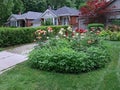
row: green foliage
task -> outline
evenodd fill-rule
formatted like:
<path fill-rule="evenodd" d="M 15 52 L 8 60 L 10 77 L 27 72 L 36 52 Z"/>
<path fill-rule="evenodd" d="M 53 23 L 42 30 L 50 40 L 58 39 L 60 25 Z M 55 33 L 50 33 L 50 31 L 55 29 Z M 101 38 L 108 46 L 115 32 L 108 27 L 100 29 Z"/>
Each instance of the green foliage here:
<path fill-rule="evenodd" d="M 31 28 L 3 28 L 5 27 L 1 28 L 0 29 L 0 47 L 4 47 L 14 45 L 22 44 L 26 43 L 30 43 L 34 41 L 35 39 L 35 34 L 34 34 L 36 30 L 42 29 L 40 30 L 46 30 L 47 32 L 47 27 L 45 26 L 41 26 L 43 27 Z M 65 27 L 63 28 L 67 28 L 67 26 L 50 26 L 52 27 L 54 31 L 53 30 L 53 35 L 56 35 L 57 32 L 59 32 L 60 28 Z"/>
<path fill-rule="evenodd" d="M 29 11 L 33 11 L 42 12 L 46 10 L 47 9 L 46 0 L 22 0 L 22 1 L 24 5 L 25 12 Z"/>
<path fill-rule="evenodd" d="M 96 29 L 99 28 L 104 28 L 104 25 L 99 23 L 91 23 L 93 24 L 88 24 L 88 29 L 90 30 L 92 27 Z"/>
<path fill-rule="evenodd" d="M 24 6 L 22 1 L 20 0 L 13 0 L 14 5 L 12 9 L 12 13 L 17 14 L 24 12 Z"/>
<path fill-rule="evenodd" d="M 74 46 L 73 42 L 70 41 L 66 39 L 52 39 L 47 42 L 41 45 L 32 51 L 29 56 L 29 65 L 30 63 L 31 67 L 36 68 L 42 70 L 53 71 L 57 72 L 70 73 L 76 73 L 85 72 L 97 69 L 98 68 L 104 67 L 109 60 L 109 55 L 107 51 L 106 50 L 105 46 L 104 46 L 101 44 L 99 44 L 99 46 L 94 45 L 88 46 L 84 46 L 81 42 L 79 47 Z M 77 49 L 80 48 L 79 50 Z"/>
<path fill-rule="evenodd" d="M 119 32 L 120 32 L 120 26 L 118 25 L 109 25 L 109 27 L 108 25 L 106 29 L 111 31 L 112 32 L 116 31 Z"/>
<path fill-rule="evenodd" d="M 120 23 L 120 20 L 113 20 L 112 23 L 114 25 L 118 25 L 119 27 Z"/>
<path fill-rule="evenodd" d="M 14 5 L 13 2 L 13 0 L 0 0 L 0 26 L 4 24 L 7 20 L 7 19 L 12 13 L 12 9 Z"/>
<path fill-rule="evenodd" d="M 9 28 L 5 28 L 1 30 L 0 31 L 0 47 L 4 47 L 14 45 L 28 43 L 33 42 L 34 38 L 34 34 L 33 34 L 35 30 L 36 29 L 30 28 L 12 28 L 14 29 Z"/>
<path fill-rule="evenodd" d="M 120 32 L 114 31 L 113 32 L 109 30 L 102 30 L 104 31 L 100 32 L 100 36 L 107 40 L 116 41 L 120 41 Z"/>
<path fill-rule="evenodd" d="M 50 17 L 49 19 L 45 20 L 45 23 L 44 21 L 40 23 L 45 26 L 53 25 L 53 23 Z"/>

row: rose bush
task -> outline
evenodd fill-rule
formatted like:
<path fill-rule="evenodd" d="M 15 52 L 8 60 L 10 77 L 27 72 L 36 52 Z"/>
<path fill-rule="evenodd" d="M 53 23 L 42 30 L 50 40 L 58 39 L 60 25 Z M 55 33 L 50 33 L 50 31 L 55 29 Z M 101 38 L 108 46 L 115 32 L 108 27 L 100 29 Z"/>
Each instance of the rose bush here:
<path fill-rule="evenodd" d="M 85 33 L 87 31 L 82 31 L 82 29 L 75 31 L 71 30 L 70 26 L 69 28 L 65 29 L 62 28 L 58 33 L 56 36 L 59 38 L 51 38 L 46 42 L 41 44 L 32 51 L 29 56 L 29 64 L 30 64 L 32 68 L 36 68 L 42 70 L 59 72 L 66 73 L 78 73 L 91 71 L 96 69 L 104 67 L 109 61 L 110 60 L 109 55 L 109 54 L 106 49 L 107 47 L 103 44 L 101 39 L 96 37 L 99 35 L 97 34 L 92 32 L 87 32 L 87 34 L 82 38 L 81 39 L 81 34 Z M 79 35 L 76 35 L 77 34 Z"/>

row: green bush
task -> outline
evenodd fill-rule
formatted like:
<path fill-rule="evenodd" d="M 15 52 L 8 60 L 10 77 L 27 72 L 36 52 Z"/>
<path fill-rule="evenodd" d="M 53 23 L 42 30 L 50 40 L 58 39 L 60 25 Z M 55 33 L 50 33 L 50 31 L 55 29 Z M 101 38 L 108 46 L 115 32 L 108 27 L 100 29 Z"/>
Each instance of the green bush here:
<path fill-rule="evenodd" d="M 100 29 L 104 28 L 104 24 L 98 23 L 91 23 L 93 24 L 88 24 L 88 29 L 90 30 L 92 28 L 96 28 L 94 29 L 100 28 Z"/>
<path fill-rule="evenodd" d="M 69 41 L 65 39 L 53 39 L 49 41 L 43 44 L 45 45 L 38 47 L 37 47 L 30 53 L 29 58 L 29 65 L 30 63 L 31 67 L 36 68 L 42 70 L 53 71 L 57 72 L 70 73 L 76 73 L 85 72 L 97 69 L 98 68 L 104 67 L 106 63 L 110 60 L 109 57 L 108 53 L 104 47 L 102 46 L 90 46 L 85 49 L 87 50 L 83 50 L 79 51 L 74 48 L 72 48 L 72 43 Z M 84 47 L 79 47 L 82 48 Z"/>
<path fill-rule="evenodd" d="M 46 21 L 42 21 L 42 23 L 41 24 L 45 26 L 53 25 L 53 22 L 51 18 L 47 18 L 49 19 L 46 19 Z"/>
<path fill-rule="evenodd" d="M 100 36 L 103 37 L 104 37 L 104 39 L 112 41 L 120 41 L 120 32 L 114 31 L 105 30 L 101 32 L 100 31 Z"/>
<path fill-rule="evenodd" d="M 26 43 L 30 43 L 34 41 L 35 37 L 34 31 L 35 33 L 35 31 L 40 29 L 43 30 L 47 30 L 47 26 L 40 26 L 42 27 L 32 28 L 33 27 L 25 28 L 7 28 L 1 27 L 0 30 L 0 47 L 4 47 L 14 45 L 22 44 Z M 64 27 L 62 28 L 66 28 L 69 26 L 51 26 L 53 29 L 53 33 L 55 36 L 57 32 L 58 33 L 60 29 L 60 28 Z"/>

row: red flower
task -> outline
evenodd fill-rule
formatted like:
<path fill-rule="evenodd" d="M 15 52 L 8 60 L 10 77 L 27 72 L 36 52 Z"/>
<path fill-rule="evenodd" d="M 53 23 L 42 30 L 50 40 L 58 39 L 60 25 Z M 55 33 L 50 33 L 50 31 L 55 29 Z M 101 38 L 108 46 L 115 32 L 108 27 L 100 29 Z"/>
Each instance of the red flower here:
<path fill-rule="evenodd" d="M 76 35 L 74 34 L 76 33 L 72 32 L 72 36 Z"/>
<path fill-rule="evenodd" d="M 83 29 L 78 29 L 77 27 L 76 32 L 82 34 L 82 33 L 86 33 L 88 31 Z"/>
<path fill-rule="evenodd" d="M 65 35 L 68 36 L 68 32 L 65 32 Z"/>

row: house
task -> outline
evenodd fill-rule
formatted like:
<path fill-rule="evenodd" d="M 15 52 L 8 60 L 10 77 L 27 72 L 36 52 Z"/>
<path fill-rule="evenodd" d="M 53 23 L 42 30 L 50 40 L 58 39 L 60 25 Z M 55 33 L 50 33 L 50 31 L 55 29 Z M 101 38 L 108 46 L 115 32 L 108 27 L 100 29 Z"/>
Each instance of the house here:
<path fill-rule="evenodd" d="M 48 9 L 41 15 L 41 19 L 44 21 L 47 21 L 48 19 L 52 19 L 51 20 L 53 23 L 53 25 L 70 25 L 74 27 L 78 26 L 78 19 L 79 11 L 75 9 L 64 6 L 65 7 L 60 8 L 56 10 Z"/>
<path fill-rule="evenodd" d="M 36 26 L 40 26 L 42 22 L 47 22 L 48 20 L 54 25 L 70 25 L 74 27 L 72 28 L 78 27 L 78 19 L 79 11 L 73 8 L 68 7 L 64 6 L 65 7 L 62 7 L 56 10 L 52 10 L 51 8 L 47 9 L 46 11 L 42 13 L 29 11 L 29 12 L 19 15 L 14 14 L 10 16 L 8 20 L 9 24 L 9 26 L 23 27 Z"/>
<path fill-rule="evenodd" d="M 17 15 L 19 14 L 12 14 L 8 19 L 9 26 L 20 27 L 27 27 L 31 26 L 35 24 L 36 27 L 36 19 L 37 21 L 38 22 L 37 18 L 38 20 L 39 18 L 42 13 L 29 11 L 29 12 L 22 14 Z M 39 24 L 37 25 L 40 25 L 40 20 L 39 20 Z"/>
<path fill-rule="evenodd" d="M 106 20 L 106 24 L 108 25 L 113 24 L 111 23 L 115 20 L 120 20 L 120 0 L 110 0 L 110 1 L 107 7 L 105 8 L 111 8 L 113 10 L 109 10 L 111 11 L 107 13 Z"/>

